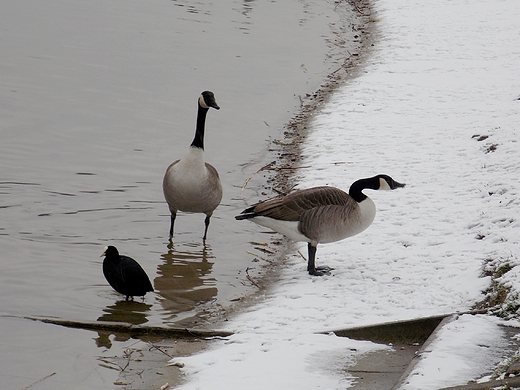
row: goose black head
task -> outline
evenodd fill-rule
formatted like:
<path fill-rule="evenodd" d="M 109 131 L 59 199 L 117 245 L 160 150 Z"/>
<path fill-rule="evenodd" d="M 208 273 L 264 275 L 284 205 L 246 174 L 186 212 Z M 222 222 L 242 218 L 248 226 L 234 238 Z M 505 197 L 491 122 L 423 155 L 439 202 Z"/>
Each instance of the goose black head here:
<path fill-rule="evenodd" d="M 209 91 L 204 91 L 199 98 L 199 105 L 203 108 L 209 109 L 210 107 L 219 110 L 220 108 L 216 102 L 215 97 L 213 92 Z"/>
<path fill-rule="evenodd" d="M 400 183 L 394 180 L 389 176 L 387 175 L 382 174 L 375 177 L 379 179 L 379 190 L 393 190 L 399 188 L 405 187 L 405 183 Z"/>

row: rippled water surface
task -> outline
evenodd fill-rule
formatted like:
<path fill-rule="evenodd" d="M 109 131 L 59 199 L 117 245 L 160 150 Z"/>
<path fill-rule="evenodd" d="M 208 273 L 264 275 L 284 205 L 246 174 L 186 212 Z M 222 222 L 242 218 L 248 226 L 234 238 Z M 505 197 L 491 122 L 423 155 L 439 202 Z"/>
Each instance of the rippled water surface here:
<path fill-rule="evenodd" d="M 151 325 L 196 326 L 196 314 L 222 307 L 256 289 L 246 278 L 247 267 L 261 273 L 261 267 L 248 252 L 251 239 L 262 239 L 254 225 L 236 222 L 233 217 L 260 196 L 256 193 L 263 183 L 262 175 L 255 176 L 243 193 L 240 189 L 249 176 L 273 157 L 267 152 L 269 139 L 280 136 L 283 126 L 299 106 L 299 96 L 315 91 L 329 69 L 326 58 L 330 48 L 331 31 L 339 20 L 332 3 L 319 1 L 280 0 L 267 2 L 227 0 L 211 3 L 186 1 L 111 1 L 77 2 L 49 0 L 28 3 L 11 0 L 0 3 L 0 135 L 0 305 L 2 327 L 7 330 L 0 334 L 2 349 L 2 381 L 21 388 L 48 373 L 38 371 L 38 354 L 53 354 L 32 338 L 18 337 L 24 332 L 43 336 L 50 325 L 24 324 L 4 316 L 50 316 L 87 321 L 117 321 Z M 205 89 L 213 90 L 221 110 L 208 112 L 205 143 L 207 159 L 219 170 L 224 188 L 224 199 L 212 218 L 207 241 L 203 244 L 204 215 L 178 213 L 173 243 L 168 240 L 169 213 L 162 194 L 162 178 L 167 166 L 184 154 L 193 137 L 198 95 Z M 110 288 L 102 275 L 100 254 L 109 243 L 142 264 L 157 291 L 133 302 L 127 302 Z M 63 337 L 78 336 L 60 350 L 60 355 L 74 354 L 78 347 L 88 355 L 101 348 L 105 352 L 113 343 L 97 339 L 91 332 L 63 330 Z M 102 375 L 94 368 L 79 381 L 87 388 L 97 388 L 89 377 Z M 72 367 L 61 374 L 61 381 L 75 380 Z M 24 353 L 31 344 L 35 349 L 33 354 Z M 59 326 L 51 331 L 59 339 Z M 57 365 L 67 364 L 56 358 Z"/>

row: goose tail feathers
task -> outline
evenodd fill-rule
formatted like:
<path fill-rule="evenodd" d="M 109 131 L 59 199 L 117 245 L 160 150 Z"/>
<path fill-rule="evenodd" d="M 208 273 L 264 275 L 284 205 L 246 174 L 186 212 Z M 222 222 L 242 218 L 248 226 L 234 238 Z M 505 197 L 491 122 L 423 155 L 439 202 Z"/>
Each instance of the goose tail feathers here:
<path fill-rule="evenodd" d="M 241 220 L 254 218 L 255 217 L 259 215 L 254 211 L 255 206 L 252 206 L 242 211 L 242 213 L 236 216 L 235 217 L 236 220 Z"/>

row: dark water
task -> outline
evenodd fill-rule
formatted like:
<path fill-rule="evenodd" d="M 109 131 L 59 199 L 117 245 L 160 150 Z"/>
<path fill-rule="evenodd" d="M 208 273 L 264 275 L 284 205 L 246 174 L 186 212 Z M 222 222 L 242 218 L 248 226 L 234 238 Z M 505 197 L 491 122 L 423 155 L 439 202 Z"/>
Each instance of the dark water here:
<path fill-rule="evenodd" d="M 201 314 L 220 310 L 257 289 L 247 280 L 245 269 L 261 275 L 261 264 L 253 262 L 250 240 L 259 240 L 258 229 L 252 224 L 236 223 L 233 217 L 257 198 L 265 177 L 257 175 L 242 192 L 244 180 L 273 157 L 268 151 L 269 140 L 280 136 L 284 125 L 299 107 L 299 95 L 314 92 L 334 64 L 330 55 L 340 19 L 332 1 L 279 0 L 266 2 L 225 0 L 212 3 L 185 1 L 110 1 L 76 2 L 53 0 L 30 2 L 9 0 L 0 3 L 0 264 L 0 329 L 0 380 L 9 388 L 22 388 L 55 370 L 58 374 L 40 384 L 42 389 L 58 380 L 63 384 L 75 383 L 74 388 L 96 388 L 113 382 L 114 373 L 97 365 L 95 357 L 127 345 L 114 337 L 18 320 L 4 315 L 53 317 L 91 321 L 118 321 L 149 325 L 196 326 Z M 168 241 L 169 213 L 162 194 L 162 178 L 168 164 L 183 156 L 194 134 L 197 96 L 204 90 L 213 90 L 221 110 L 208 113 L 206 133 L 206 158 L 220 171 L 225 197 L 213 216 L 205 246 L 202 241 L 204 215 L 178 214 L 174 243 Z M 110 244 L 139 261 L 157 291 L 136 302 L 126 302 L 108 286 L 101 273 L 101 251 Z M 81 355 L 88 363 L 68 358 Z"/>

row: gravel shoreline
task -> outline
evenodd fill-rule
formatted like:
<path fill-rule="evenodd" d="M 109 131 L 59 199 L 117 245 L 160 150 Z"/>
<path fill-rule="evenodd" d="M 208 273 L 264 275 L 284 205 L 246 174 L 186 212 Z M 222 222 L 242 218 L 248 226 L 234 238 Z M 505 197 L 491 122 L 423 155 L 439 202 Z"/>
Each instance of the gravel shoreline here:
<path fill-rule="evenodd" d="M 342 13 L 343 25 L 338 27 L 335 40 L 331 49 L 331 56 L 334 56 L 337 67 L 330 72 L 317 91 L 305 96 L 299 96 L 301 105 L 299 110 L 284 127 L 282 132 L 283 138 L 272 141 L 273 146 L 269 149 L 272 155 L 271 162 L 258 170 L 257 174 L 263 171 L 267 172 L 264 189 L 267 198 L 279 194 L 288 193 L 296 186 L 298 179 L 298 169 L 306 169 L 301 164 L 303 159 L 302 148 L 311 129 L 311 122 L 314 117 L 329 100 L 332 94 L 351 79 L 357 77 L 363 70 L 363 64 L 366 57 L 370 55 L 378 35 L 376 23 L 369 0 L 349 1 L 337 1 L 336 11 Z M 260 288 L 257 294 L 245 297 L 232 308 L 226 315 L 238 312 L 245 306 L 250 306 L 254 300 L 263 296 L 265 290 L 277 283 L 280 270 L 283 266 L 286 253 L 294 251 L 292 243 L 278 234 L 269 244 L 269 257 L 274 257 L 275 261 L 265 262 L 263 276 L 255 282 Z"/>
<path fill-rule="evenodd" d="M 369 0 L 350 1 L 346 2 L 352 7 L 352 11 L 342 10 L 345 23 L 341 28 L 343 37 L 351 35 L 352 41 L 347 41 L 338 36 L 335 49 L 338 67 L 329 75 L 319 89 L 311 95 L 300 97 L 301 105 L 300 111 L 285 125 L 284 139 L 278 142 L 283 146 L 282 151 L 278 152 L 276 164 L 272 169 L 277 172 L 269 181 L 274 192 L 288 192 L 294 187 L 295 181 L 293 170 L 302 159 L 301 148 L 310 130 L 309 126 L 312 119 L 328 100 L 333 93 L 350 79 L 356 77 L 362 70 L 363 61 L 370 53 L 377 35 L 377 31 Z M 338 8 L 344 1 L 337 1 Z"/>

